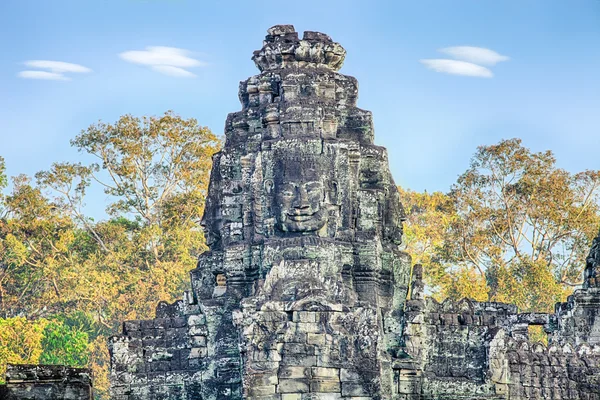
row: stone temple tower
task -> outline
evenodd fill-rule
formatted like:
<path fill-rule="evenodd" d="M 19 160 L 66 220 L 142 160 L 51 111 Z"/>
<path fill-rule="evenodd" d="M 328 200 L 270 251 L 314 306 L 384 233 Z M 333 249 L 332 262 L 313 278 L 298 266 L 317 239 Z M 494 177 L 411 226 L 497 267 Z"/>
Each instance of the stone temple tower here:
<path fill-rule="evenodd" d="M 263 47 L 252 56 L 261 73 L 240 83 L 239 96 L 243 110 L 229 114 L 225 126 L 225 148 L 214 157 L 203 225 L 210 250 L 200 257 L 197 268 L 191 272 L 192 291 L 173 305 L 159 304 L 155 321 L 125 321 L 123 334 L 111 339 L 113 399 L 164 398 L 171 399 L 385 399 L 393 386 L 392 356 L 401 351 L 401 316 L 410 273 L 410 258 L 400 250 L 404 212 L 388 167 L 387 150 L 374 144 L 372 114 L 357 107 L 358 84 L 355 78 L 339 74 L 346 51 L 325 34 L 306 31 L 301 40 L 291 24 L 269 28 Z"/>
<path fill-rule="evenodd" d="M 191 291 L 174 304 L 158 303 L 155 320 L 124 321 L 122 334 L 110 339 L 112 400 L 222 400 L 455 400 L 600 399 L 600 236 L 595 240 L 586 262 L 584 287 L 556 306 L 555 313 L 520 313 L 515 305 L 468 300 L 439 302 L 425 295 L 421 265 L 411 266 L 410 257 L 400 250 L 404 213 L 389 171 L 386 150 L 373 144 L 372 113 L 356 107 L 358 89 L 356 79 L 338 73 L 346 51 L 324 34 L 306 31 L 301 40 L 290 24 L 271 27 L 261 49 L 252 56 L 261 73 L 240 83 L 239 95 L 243 110 L 229 114 L 225 127 L 226 146 L 214 157 L 203 225 L 210 250 L 202 255 L 191 275 Z M 531 341 L 530 333 L 543 328 L 548 343 Z"/>

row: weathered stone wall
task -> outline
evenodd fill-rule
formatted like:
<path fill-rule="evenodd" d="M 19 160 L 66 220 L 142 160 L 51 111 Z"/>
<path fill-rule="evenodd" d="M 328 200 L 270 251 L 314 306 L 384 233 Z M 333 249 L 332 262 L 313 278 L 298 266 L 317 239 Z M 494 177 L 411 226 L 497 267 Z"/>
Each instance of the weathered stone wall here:
<path fill-rule="evenodd" d="M 350 309 L 340 306 L 322 307 L 314 308 L 307 304 L 306 311 L 268 311 L 258 312 L 256 317 L 264 321 L 268 320 L 274 325 L 269 327 L 267 336 L 262 332 L 248 332 L 246 347 L 252 351 L 245 361 L 246 374 L 247 378 L 244 383 L 247 399 L 285 399 L 308 398 L 312 392 L 315 398 L 325 398 L 360 397 L 369 398 L 380 391 L 379 368 L 377 361 L 377 343 L 364 340 L 371 337 L 368 333 L 363 336 L 357 335 L 353 327 L 359 325 L 376 326 L 376 315 L 370 310 Z M 257 329 L 253 323 L 252 328 Z"/>
<path fill-rule="evenodd" d="M 93 398 L 92 392 L 91 371 L 87 369 L 48 365 L 16 365 L 8 364 L 5 377 L 6 385 L 0 385 L 0 399 L 11 400 L 53 400 L 57 399 L 72 400 L 89 400 Z"/>
<path fill-rule="evenodd" d="M 405 348 L 408 355 L 405 360 L 396 364 L 399 376 L 399 392 L 407 399 L 449 399 L 472 398 L 525 399 L 600 399 L 600 346 L 589 344 L 575 344 L 584 337 L 573 333 L 572 326 L 586 327 L 589 321 L 581 317 L 594 308 L 582 300 L 596 298 L 594 294 L 587 291 L 578 291 L 570 298 L 568 303 L 557 305 L 558 314 L 554 315 L 538 313 L 518 313 L 516 306 L 499 303 L 476 302 L 465 299 L 459 302 L 446 301 L 441 304 L 422 295 L 421 266 L 415 266 L 413 273 L 415 279 L 411 299 L 406 302 Z M 550 346 L 539 343 L 530 343 L 527 328 L 532 325 L 542 325 L 549 334 Z M 572 322 L 573 318 L 579 320 L 579 324 Z M 573 299 L 580 299 L 579 304 Z"/>
<path fill-rule="evenodd" d="M 503 345 L 503 357 L 508 363 L 506 382 L 510 399 L 586 399 L 595 400 L 600 399 L 600 346 L 591 347 L 585 344 L 575 347 L 568 344 L 561 346 L 551 344 L 547 347 L 539 343 L 519 342 L 508 338 Z"/>
<path fill-rule="evenodd" d="M 590 287 L 583 290 L 578 290 L 569 297 L 565 303 L 558 303 L 556 306 L 556 312 L 550 321 L 551 329 L 550 328 L 552 341 L 558 344 L 570 343 L 576 345 L 585 343 L 591 345 L 600 345 L 600 287 Z"/>
<path fill-rule="evenodd" d="M 111 391 L 112 399 L 180 399 L 241 398 L 241 360 L 237 338 L 237 333 L 232 324 L 231 304 L 226 301 L 215 300 L 205 302 L 201 306 L 180 301 L 170 305 L 161 302 L 157 308 L 157 319 L 124 322 L 122 335 L 111 337 L 109 344 L 111 355 Z"/>

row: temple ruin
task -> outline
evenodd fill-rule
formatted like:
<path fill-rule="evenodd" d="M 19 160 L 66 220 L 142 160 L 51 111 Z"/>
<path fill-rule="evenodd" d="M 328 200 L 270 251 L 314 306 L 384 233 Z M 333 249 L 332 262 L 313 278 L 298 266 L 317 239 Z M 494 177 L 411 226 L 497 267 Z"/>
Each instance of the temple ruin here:
<path fill-rule="evenodd" d="M 0 400 L 52 400 L 56 399 L 67 400 L 93 400 L 92 375 L 91 370 L 86 368 L 74 368 L 57 365 L 48 365 L 8 364 L 4 377 L 5 384 L 0 384 Z"/>
<path fill-rule="evenodd" d="M 355 78 L 338 73 L 346 51 L 325 34 L 307 31 L 300 40 L 292 25 L 278 25 L 269 29 L 262 48 L 252 56 L 261 73 L 240 83 L 239 96 L 243 110 L 229 114 L 225 124 L 225 146 L 214 158 L 203 225 L 210 250 L 202 255 L 191 275 L 191 290 L 173 304 L 159 303 L 155 320 L 124 321 L 122 334 L 111 338 L 111 393 L 114 400 L 154 399 L 345 400 L 506 399 L 600 399 L 600 284 L 598 239 L 594 244 L 585 273 L 586 284 L 551 314 L 519 313 L 514 305 L 466 300 L 438 303 L 424 295 L 421 266 L 412 266 L 410 256 L 401 250 L 403 209 L 389 169 L 386 149 L 375 145 L 372 113 L 357 107 L 358 84 Z M 549 345 L 529 342 L 528 327 L 542 325 L 549 336 Z"/>

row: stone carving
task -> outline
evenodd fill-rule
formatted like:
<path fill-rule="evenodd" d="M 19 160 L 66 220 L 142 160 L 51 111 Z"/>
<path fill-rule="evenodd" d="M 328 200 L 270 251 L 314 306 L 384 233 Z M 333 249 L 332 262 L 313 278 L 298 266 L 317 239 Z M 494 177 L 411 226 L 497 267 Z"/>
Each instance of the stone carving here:
<path fill-rule="evenodd" d="M 209 247 L 191 273 L 191 291 L 173 305 L 160 303 L 154 320 L 124 322 L 123 333 L 110 339 L 112 398 L 116 400 L 150 399 L 373 400 L 477 399 L 600 399 L 600 386 L 597 371 L 600 366 L 600 291 L 596 277 L 599 238 L 594 242 L 586 270 L 586 289 L 577 291 L 552 314 L 521 313 L 510 304 L 466 300 L 439 303 L 426 295 L 420 264 L 411 269 L 411 258 L 401 250 L 403 210 L 388 164 L 386 149 L 375 145 L 372 114 L 357 107 L 357 80 L 339 73 L 346 51 L 325 34 L 307 31 L 301 40 L 290 24 L 270 28 L 262 48 L 252 56 L 261 73 L 240 83 L 239 96 L 243 109 L 226 117 L 224 148 L 214 157 L 203 225 Z M 540 324 L 549 335 L 550 347 L 529 342 L 528 328 Z"/>
<path fill-rule="evenodd" d="M 400 348 L 401 316 L 408 285 L 410 258 L 400 250 L 404 213 L 388 167 L 386 150 L 373 144 L 372 113 L 356 107 L 358 87 L 356 79 L 337 73 L 344 60 L 345 50 L 326 35 L 307 31 L 300 40 L 292 25 L 271 27 L 262 48 L 252 56 L 261 73 L 240 83 L 239 96 L 243 109 L 228 116 L 225 126 L 225 147 L 214 158 L 203 224 L 210 250 L 199 258 L 198 266 L 192 273 L 192 291 L 185 297 L 181 313 L 163 317 L 161 322 L 126 323 L 125 334 L 112 339 L 113 389 L 116 398 L 167 391 L 173 399 L 177 390 L 209 398 L 279 399 L 306 393 L 328 398 L 355 397 L 382 399 L 394 384 L 389 348 Z M 181 384 L 172 386 L 155 382 L 155 375 Z"/>
<path fill-rule="evenodd" d="M 278 229 L 284 232 L 317 232 L 325 226 L 331 206 L 331 197 L 335 198 L 337 189 L 334 181 L 325 177 L 324 171 L 329 171 L 330 163 L 324 162 L 316 157 L 300 157 L 295 159 L 290 157 L 281 157 L 276 164 L 276 170 L 280 172 L 274 179 L 275 212 Z M 267 186 L 272 185 L 267 181 Z"/>
<path fill-rule="evenodd" d="M 584 288 L 595 287 L 600 287 L 600 233 L 599 236 L 594 239 L 593 243 L 587 258 L 586 259 L 586 267 L 584 273 Z"/>

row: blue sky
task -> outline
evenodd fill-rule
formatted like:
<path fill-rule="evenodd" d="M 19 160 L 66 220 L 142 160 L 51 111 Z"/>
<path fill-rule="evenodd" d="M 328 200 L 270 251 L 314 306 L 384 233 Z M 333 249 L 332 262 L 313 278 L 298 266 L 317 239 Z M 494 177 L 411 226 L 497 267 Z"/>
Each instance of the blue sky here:
<path fill-rule="evenodd" d="M 599 168 L 600 128 L 600 0 L 494 0 L 299 1 L 82 0 L 0 0 L 0 43 L 4 51 L 0 68 L 0 154 L 6 159 L 9 175 L 30 174 L 49 167 L 53 161 L 79 161 L 83 157 L 70 147 L 69 140 L 97 120 L 113 122 L 122 114 L 158 115 L 169 109 L 185 117 L 194 117 L 221 135 L 227 113 L 241 109 L 237 98 L 238 82 L 258 72 L 250 58 L 253 50 L 259 49 L 267 29 L 274 24 L 294 24 L 298 32 L 309 30 L 325 32 L 345 47 L 348 53 L 342 72 L 356 77 L 360 83 L 359 106 L 374 112 L 376 143 L 388 147 L 392 172 L 397 183 L 414 190 L 445 191 L 467 167 L 476 146 L 495 143 L 503 138 L 520 137 L 531 150 L 553 150 L 560 166 L 572 172 Z M 492 50 L 509 59 L 488 67 L 494 77 L 463 76 L 437 72 L 419 60 L 453 58 L 438 50 L 456 46 L 474 46 Z M 119 54 L 130 51 L 141 51 L 150 46 L 164 46 L 189 50 L 188 57 L 203 63 L 186 69 L 196 77 L 175 77 L 123 59 Z M 44 66 L 24 64 L 34 59 L 72 63 L 88 68 L 90 72 L 65 72 L 69 80 L 30 79 L 17 76 L 23 70 L 44 70 Z M 87 201 L 94 210 L 102 210 L 104 199 L 101 194 Z"/>

